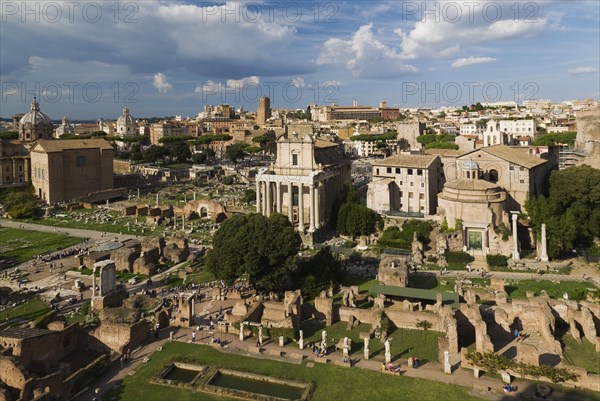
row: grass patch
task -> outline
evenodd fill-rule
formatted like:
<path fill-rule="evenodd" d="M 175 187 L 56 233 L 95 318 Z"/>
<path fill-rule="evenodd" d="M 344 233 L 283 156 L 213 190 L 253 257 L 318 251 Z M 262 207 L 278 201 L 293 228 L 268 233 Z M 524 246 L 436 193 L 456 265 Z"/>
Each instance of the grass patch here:
<path fill-rule="evenodd" d="M 567 364 L 584 368 L 591 373 L 600 374 L 600 353 L 596 352 L 595 346 L 584 338 L 581 343 L 576 342 L 572 336 L 567 334 L 563 336 L 562 341 L 564 345 L 563 351 L 564 353 L 563 361 Z"/>
<path fill-rule="evenodd" d="M 392 358 L 406 358 L 412 355 L 422 360 L 435 361 L 438 356 L 438 338 L 442 334 L 437 332 L 405 329 L 401 328 L 397 328 L 389 333 Z M 357 355 L 362 355 L 364 343 L 359 337 L 360 332 L 370 332 L 371 325 L 362 323 L 351 330 L 347 330 L 347 322 L 338 322 L 326 328 L 322 321 L 310 319 L 302 322 L 301 327 L 304 334 L 305 342 L 315 342 L 320 343 L 322 330 L 325 328 L 327 334 L 328 344 L 331 345 L 331 338 L 334 338 L 336 345 L 340 338 L 347 337 L 352 339 L 352 346 L 349 354 L 357 353 Z M 384 355 L 384 344 L 377 338 L 372 338 L 369 344 L 369 348 L 371 353 L 371 357 L 378 355 Z"/>
<path fill-rule="evenodd" d="M 209 283 L 217 279 L 215 277 L 210 271 L 203 269 L 200 272 L 189 274 L 186 277 L 184 281 L 186 285 L 189 284 L 202 284 Z"/>
<path fill-rule="evenodd" d="M 32 259 L 38 255 L 48 252 L 52 252 L 81 243 L 83 239 L 63 234 L 42 232 L 11 228 L 0 228 L 0 259 L 10 259 L 14 260 L 18 263 L 22 263 Z"/>
<path fill-rule="evenodd" d="M 571 300 L 575 298 L 588 288 L 596 288 L 593 284 L 589 283 L 566 281 L 558 283 L 545 280 L 522 280 L 510 281 L 506 280 L 505 289 L 508 295 L 514 299 L 527 299 L 526 292 L 529 291 L 533 291 L 538 297 L 543 289 L 548 295 L 555 299 L 562 299 L 564 293 L 568 293 Z"/>
<path fill-rule="evenodd" d="M 8 319 L 13 319 L 17 318 L 29 321 L 36 319 L 46 314 L 52 309 L 38 297 L 35 296 L 30 298 L 24 303 L 11 308 L 0 311 L 0 321 L 4 321 Z"/>
<path fill-rule="evenodd" d="M 194 400 L 221 401 L 231 399 L 207 394 L 201 394 L 188 390 L 152 384 L 148 382 L 157 375 L 173 358 L 182 357 L 188 362 L 250 372 L 277 378 L 316 383 L 316 388 L 311 400 L 318 401 L 343 400 L 347 401 L 408 400 L 433 401 L 439 400 L 442 393 L 445 401 L 472 401 L 481 399 L 468 395 L 468 389 L 458 386 L 420 379 L 383 374 L 379 372 L 355 368 L 346 368 L 327 364 L 316 364 L 311 368 L 307 368 L 305 363 L 298 365 L 276 361 L 250 358 L 227 353 L 222 353 L 208 346 L 175 342 L 165 344 L 163 351 L 154 353 L 147 364 L 141 365 L 133 376 L 126 376 L 118 388 L 109 392 L 104 398 L 109 400 L 134 401 L 140 400 L 151 401 L 175 400 L 182 401 Z"/>

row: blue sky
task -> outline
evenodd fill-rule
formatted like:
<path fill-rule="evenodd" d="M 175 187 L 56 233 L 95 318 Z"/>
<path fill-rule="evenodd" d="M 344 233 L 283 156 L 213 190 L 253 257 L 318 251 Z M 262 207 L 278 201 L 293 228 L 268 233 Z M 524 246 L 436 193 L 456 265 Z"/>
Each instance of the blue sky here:
<path fill-rule="evenodd" d="M 126 104 L 135 117 L 174 115 L 195 116 L 205 104 L 227 103 L 255 111 L 258 95 L 270 95 L 272 107 L 305 108 L 307 104 L 349 104 L 356 98 L 360 104 L 376 106 L 380 100 L 402 107 L 431 106 L 457 106 L 478 101 L 545 99 L 556 101 L 600 96 L 600 1 L 421 1 L 299 1 L 211 3 L 207 2 L 120 1 L 38 2 L 2 1 L 0 11 L 0 77 L 2 94 L 0 115 L 5 118 L 27 110 L 35 93 L 43 111 L 55 120 L 65 115 L 72 119 L 116 118 Z"/>

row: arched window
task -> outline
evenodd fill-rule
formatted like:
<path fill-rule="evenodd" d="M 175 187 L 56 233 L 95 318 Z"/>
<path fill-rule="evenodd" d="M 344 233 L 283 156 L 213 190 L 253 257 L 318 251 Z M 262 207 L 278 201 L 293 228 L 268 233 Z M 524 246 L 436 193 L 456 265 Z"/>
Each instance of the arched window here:
<path fill-rule="evenodd" d="M 493 169 L 489 171 L 489 181 L 495 183 L 498 181 L 498 171 L 494 169 Z"/>

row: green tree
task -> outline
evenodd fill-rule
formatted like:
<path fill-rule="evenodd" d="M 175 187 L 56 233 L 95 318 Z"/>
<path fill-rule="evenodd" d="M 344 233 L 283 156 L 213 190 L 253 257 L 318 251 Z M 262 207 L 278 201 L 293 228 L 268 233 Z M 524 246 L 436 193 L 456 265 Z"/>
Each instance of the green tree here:
<path fill-rule="evenodd" d="M 144 162 L 149 163 L 155 163 L 163 159 L 166 154 L 165 149 L 161 146 L 156 145 L 152 145 L 145 149 L 142 153 L 142 157 Z"/>
<path fill-rule="evenodd" d="M 178 162 L 183 163 L 187 161 L 191 156 L 191 151 L 189 145 L 184 141 L 176 141 L 172 143 L 169 143 L 166 147 L 168 154 L 171 160 L 175 160 Z"/>
<path fill-rule="evenodd" d="M 549 194 L 529 198 L 526 202 L 526 208 L 532 223 L 535 232 L 540 233 L 541 224 L 545 223 L 547 227 L 548 247 L 548 255 L 554 258 L 575 248 L 588 248 L 596 238 L 600 238 L 600 171 L 584 165 L 579 167 L 573 167 L 552 172 L 549 182 Z"/>
<path fill-rule="evenodd" d="M 295 278 L 294 282 L 299 283 L 303 295 L 311 298 L 315 298 L 322 291 L 333 285 L 340 283 L 343 275 L 341 262 L 332 254 L 329 247 L 324 247 L 318 253 L 309 259 L 300 263 L 298 268 L 295 274 Z"/>
<path fill-rule="evenodd" d="M 237 163 L 238 160 L 243 159 L 246 155 L 246 148 L 245 144 L 241 143 L 236 143 L 236 144 L 229 146 L 226 151 L 226 157 L 232 161 L 232 162 Z"/>
<path fill-rule="evenodd" d="M 256 143 L 262 146 L 268 143 L 269 142 L 269 138 L 268 138 L 264 135 L 260 135 L 255 137 L 252 139 L 252 142 Z"/>
<path fill-rule="evenodd" d="M 252 189 L 248 189 L 244 191 L 244 201 L 248 204 L 256 200 L 256 191 Z"/>
<path fill-rule="evenodd" d="M 300 248 L 301 242 L 300 237 L 286 216 L 275 213 L 268 218 L 259 214 L 237 215 L 223 222 L 215 234 L 213 240 L 213 248 L 208 254 L 206 260 L 207 269 L 218 278 L 230 283 L 242 275 L 247 275 L 251 283 L 260 291 L 280 291 L 287 288 L 291 273 L 296 268 L 296 256 Z"/>
<path fill-rule="evenodd" d="M 208 158 L 206 153 L 204 152 L 200 153 L 194 153 L 192 156 L 192 160 L 194 164 L 204 164 Z"/>
<path fill-rule="evenodd" d="M 346 202 L 341 207 L 338 214 L 337 225 L 337 229 L 341 234 L 354 236 L 371 234 L 375 232 L 377 220 L 377 214 L 365 206 L 355 203 Z"/>
<path fill-rule="evenodd" d="M 11 191 L 4 197 L 3 201 L 5 209 L 11 218 L 22 219 L 34 217 L 37 211 L 37 199 L 29 190 L 20 190 L 18 191 Z"/>

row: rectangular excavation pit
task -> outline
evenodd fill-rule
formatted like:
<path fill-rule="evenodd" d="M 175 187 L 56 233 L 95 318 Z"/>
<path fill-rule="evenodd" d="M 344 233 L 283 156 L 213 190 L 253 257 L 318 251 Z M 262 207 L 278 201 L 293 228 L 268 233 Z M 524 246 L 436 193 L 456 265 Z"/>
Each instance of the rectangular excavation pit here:
<path fill-rule="evenodd" d="M 218 369 L 208 380 L 202 390 L 221 395 L 239 397 L 250 400 L 271 401 L 304 401 L 309 400 L 313 388 L 312 384 L 273 378 L 266 376 L 237 371 L 226 369 Z"/>

